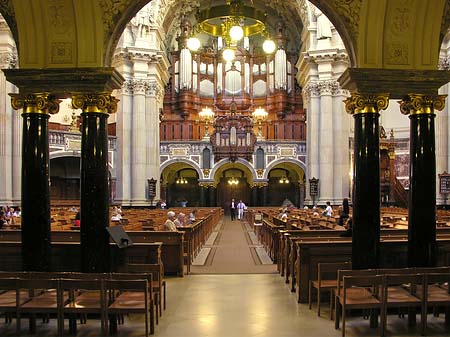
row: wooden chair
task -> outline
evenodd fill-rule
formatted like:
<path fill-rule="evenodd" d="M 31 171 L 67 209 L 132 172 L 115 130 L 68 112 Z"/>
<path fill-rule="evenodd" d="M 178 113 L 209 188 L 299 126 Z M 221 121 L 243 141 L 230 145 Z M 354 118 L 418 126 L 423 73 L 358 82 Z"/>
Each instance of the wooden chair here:
<path fill-rule="evenodd" d="M 150 308 L 149 299 L 150 297 L 148 291 L 149 287 L 146 280 L 123 280 L 111 279 L 106 281 L 106 286 L 109 292 L 109 300 L 110 302 L 106 310 L 106 315 L 119 315 L 133 313 L 143 313 L 145 316 L 145 336 L 149 337 L 149 312 Z M 125 292 L 130 292 L 142 292 L 143 296 L 133 298 L 133 299 L 126 298 L 116 295 Z"/>
<path fill-rule="evenodd" d="M 20 332 L 21 318 L 22 314 L 30 314 L 30 327 L 31 333 L 35 333 L 35 315 L 40 314 L 50 315 L 51 314 L 56 314 L 57 322 L 58 335 L 62 337 L 61 313 L 59 304 L 62 303 L 62 294 L 59 285 L 59 279 L 22 279 L 18 279 L 18 289 L 25 289 L 29 291 L 29 297 L 24 301 L 21 296 L 23 292 L 19 292 L 19 296 L 17 314 L 17 331 Z"/>
<path fill-rule="evenodd" d="M 423 299 L 426 307 L 425 311 L 429 306 L 438 307 L 444 307 L 445 313 L 445 324 L 447 328 L 450 327 L 450 273 L 446 272 L 442 273 L 429 273 L 425 274 L 425 289 L 423 292 Z M 427 317 L 425 314 L 425 318 L 423 326 L 423 334 L 425 334 L 427 326 Z"/>
<path fill-rule="evenodd" d="M 162 316 L 162 312 L 161 307 L 166 309 L 166 283 L 163 277 L 164 275 L 163 264 L 127 264 L 127 272 L 132 273 L 152 273 L 153 278 L 152 287 L 153 291 L 158 294 L 156 306 L 160 309 L 158 310 L 160 316 Z"/>
<path fill-rule="evenodd" d="M 379 275 L 370 275 L 370 272 L 375 273 L 375 271 L 368 270 L 360 271 L 352 271 L 355 272 L 360 272 L 358 276 L 343 276 L 342 289 L 340 287 L 340 281 L 338 278 L 338 285 L 336 297 L 336 313 L 335 328 L 339 329 L 339 310 L 342 314 L 342 337 L 345 337 L 346 311 L 352 309 L 381 309 L 381 302 L 380 292 L 382 288 L 383 277 Z"/>
<path fill-rule="evenodd" d="M 111 273 L 111 279 L 118 280 L 130 280 L 143 279 L 147 281 L 148 288 L 147 292 L 149 297 L 150 325 L 150 334 L 154 334 L 155 330 L 155 318 L 157 323 L 159 323 L 158 314 L 158 309 L 155 304 L 157 302 L 158 298 L 157 299 L 158 294 L 153 291 L 152 286 L 153 277 L 152 273 Z M 120 293 L 116 294 L 116 298 L 120 298 L 124 301 L 130 301 L 139 300 L 145 295 L 143 292 L 134 290 L 135 291 L 131 291 L 120 291 Z M 118 316 L 119 323 L 123 323 L 123 316 Z"/>
<path fill-rule="evenodd" d="M 424 286 L 424 274 L 409 274 L 405 273 L 403 274 L 389 274 L 383 275 L 383 303 L 380 320 L 381 320 L 382 336 L 386 336 L 387 318 L 387 310 L 390 308 L 406 308 L 410 309 L 408 317 L 410 325 L 411 325 L 415 322 L 416 310 L 412 310 L 419 308 L 421 315 L 421 331 L 423 331 L 423 326 L 425 319 L 425 310 L 424 301 L 416 296 L 417 287 Z"/>
<path fill-rule="evenodd" d="M 0 312 L 3 312 L 5 315 L 5 323 L 12 323 L 12 316 L 16 315 L 18 306 L 20 302 L 19 301 L 19 297 L 18 278 L 0 278 Z"/>
<path fill-rule="evenodd" d="M 107 324 L 106 315 L 106 293 L 103 279 L 61 279 L 60 283 L 60 287 L 63 292 L 67 294 L 68 301 L 60 303 L 61 309 L 61 328 L 64 333 L 64 318 L 66 314 L 69 315 L 69 331 L 72 333 L 76 333 L 76 315 L 98 314 L 100 318 L 102 336 L 106 335 L 106 328 Z M 85 291 L 95 292 L 98 296 L 86 296 Z"/>
<path fill-rule="evenodd" d="M 309 309 L 313 308 L 312 307 L 312 289 L 317 289 L 317 313 L 320 317 L 321 292 L 329 292 L 330 296 L 330 319 L 332 319 L 333 305 L 333 291 L 337 286 L 337 273 L 339 269 L 347 269 L 351 268 L 351 262 L 332 262 L 330 263 L 318 263 L 317 270 L 318 268 L 317 280 L 310 280 L 309 285 Z"/>

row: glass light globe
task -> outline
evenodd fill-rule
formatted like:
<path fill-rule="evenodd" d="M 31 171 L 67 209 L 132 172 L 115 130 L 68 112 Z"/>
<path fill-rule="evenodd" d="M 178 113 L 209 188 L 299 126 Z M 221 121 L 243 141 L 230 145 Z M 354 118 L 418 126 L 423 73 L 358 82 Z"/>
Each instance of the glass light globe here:
<path fill-rule="evenodd" d="M 230 62 L 235 58 L 235 54 L 234 50 L 228 48 L 223 51 L 223 59 L 226 61 Z"/>
<path fill-rule="evenodd" d="M 244 32 L 241 26 L 232 26 L 229 32 L 230 38 L 234 41 L 238 41 L 242 39 L 244 35 Z"/>
<path fill-rule="evenodd" d="M 263 49 L 265 53 L 270 54 L 274 52 L 276 47 L 276 46 L 273 40 L 269 39 L 266 39 L 263 44 Z"/>
<path fill-rule="evenodd" d="M 199 39 L 195 37 L 192 37 L 187 40 L 187 47 L 192 51 L 196 51 L 200 48 L 201 44 Z"/>

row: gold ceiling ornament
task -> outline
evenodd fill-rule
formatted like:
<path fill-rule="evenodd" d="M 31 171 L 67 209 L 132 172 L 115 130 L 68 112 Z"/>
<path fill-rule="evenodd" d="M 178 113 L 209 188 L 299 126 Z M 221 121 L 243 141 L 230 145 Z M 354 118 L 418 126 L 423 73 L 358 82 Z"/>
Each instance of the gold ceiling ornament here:
<path fill-rule="evenodd" d="M 18 110 L 23 109 L 23 113 L 50 114 L 56 114 L 59 110 L 59 104 L 62 100 L 57 99 L 49 93 L 45 92 L 44 93 L 24 94 L 9 94 L 11 97 L 11 105 L 13 109 Z"/>
<path fill-rule="evenodd" d="M 264 173 L 264 169 L 256 169 L 257 176 L 260 178 L 262 177 Z"/>
<path fill-rule="evenodd" d="M 210 169 L 203 169 L 203 173 L 205 177 L 209 177 L 210 173 Z"/>
<path fill-rule="evenodd" d="M 225 4 L 213 6 L 198 11 L 196 17 L 198 23 L 193 27 L 193 34 L 187 41 L 188 48 L 193 51 L 197 51 L 201 46 L 200 41 L 196 35 L 200 33 L 204 33 L 218 38 L 218 45 L 222 52 L 222 57 L 227 61 L 232 61 L 235 57 L 235 51 L 240 41 L 255 35 L 260 35 L 266 38 L 262 46 L 266 53 L 270 54 L 274 52 L 276 48 L 275 42 L 271 39 L 267 29 L 266 21 L 267 19 L 267 13 L 257 10 L 253 5 L 253 0 L 247 5 L 244 0 L 225 0 Z"/>
<path fill-rule="evenodd" d="M 400 111 L 405 115 L 433 114 L 434 114 L 434 110 L 440 111 L 444 109 L 445 105 L 445 100 L 448 95 L 435 95 L 413 94 L 409 94 L 401 101 L 399 101 L 400 105 Z"/>
<path fill-rule="evenodd" d="M 380 110 L 384 110 L 388 107 L 389 103 L 389 93 L 371 94 L 362 94 L 354 92 L 351 96 L 344 101 L 347 113 L 354 115 L 358 114 L 369 113 L 379 113 Z"/>

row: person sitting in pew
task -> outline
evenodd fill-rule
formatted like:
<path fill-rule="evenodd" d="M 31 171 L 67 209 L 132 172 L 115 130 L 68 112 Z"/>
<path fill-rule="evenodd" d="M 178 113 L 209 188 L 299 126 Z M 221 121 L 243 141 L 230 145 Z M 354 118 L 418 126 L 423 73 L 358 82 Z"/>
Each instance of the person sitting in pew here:
<path fill-rule="evenodd" d="M 167 219 L 163 226 L 164 230 L 169 231 L 177 231 L 177 228 L 174 222 L 176 216 L 175 213 L 176 212 L 170 211 L 167 214 Z"/>
<path fill-rule="evenodd" d="M 196 220 L 196 211 L 194 208 L 190 213 L 188 217 L 188 223 L 191 224 Z"/>
<path fill-rule="evenodd" d="M 346 231 L 340 234 L 340 237 L 352 237 L 352 218 L 349 216 L 347 220 L 345 225 L 346 229 Z"/>
<path fill-rule="evenodd" d="M 181 212 L 180 212 L 177 217 L 174 221 L 175 226 L 178 227 L 184 227 L 186 223 L 185 222 L 185 214 Z"/>
<path fill-rule="evenodd" d="M 344 220 L 349 218 L 350 209 L 349 208 L 349 203 L 347 198 L 345 198 L 344 197 L 342 206 L 339 207 L 339 218 L 337 222 L 338 225 L 342 226 L 344 222 Z"/>
<path fill-rule="evenodd" d="M 0 211 L 0 229 L 5 225 L 9 224 L 8 223 L 6 218 L 5 215 L 4 211 Z"/>

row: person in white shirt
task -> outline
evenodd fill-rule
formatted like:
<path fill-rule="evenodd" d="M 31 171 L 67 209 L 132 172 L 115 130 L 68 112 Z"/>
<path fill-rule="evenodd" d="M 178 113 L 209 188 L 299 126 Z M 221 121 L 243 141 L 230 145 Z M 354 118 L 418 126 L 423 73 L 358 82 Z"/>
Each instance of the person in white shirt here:
<path fill-rule="evenodd" d="M 238 220 L 242 220 L 243 218 L 244 209 L 246 208 L 245 204 L 241 199 L 237 205 L 237 209 L 238 211 L 237 216 Z"/>
<path fill-rule="evenodd" d="M 333 211 L 330 203 L 329 201 L 325 204 L 327 204 L 327 206 L 324 212 L 323 211 L 323 215 L 328 216 L 326 217 L 331 217 L 333 215 Z"/>

